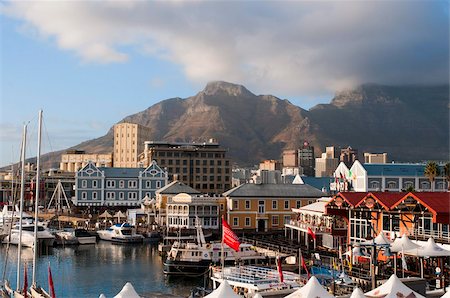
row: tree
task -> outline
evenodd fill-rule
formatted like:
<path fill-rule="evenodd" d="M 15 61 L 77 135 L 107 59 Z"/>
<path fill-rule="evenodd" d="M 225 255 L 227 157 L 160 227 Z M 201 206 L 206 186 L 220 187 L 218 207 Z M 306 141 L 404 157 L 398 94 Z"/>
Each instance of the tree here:
<path fill-rule="evenodd" d="M 431 190 L 433 191 L 434 189 L 433 184 L 435 180 L 435 179 L 439 174 L 439 168 L 436 162 L 431 161 L 429 162 L 428 162 L 425 168 L 424 175 L 429 179 L 431 186 Z"/>
<path fill-rule="evenodd" d="M 447 189 L 450 190 L 450 162 L 447 162 L 444 167 L 444 178 L 446 179 L 447 183 Z"/>

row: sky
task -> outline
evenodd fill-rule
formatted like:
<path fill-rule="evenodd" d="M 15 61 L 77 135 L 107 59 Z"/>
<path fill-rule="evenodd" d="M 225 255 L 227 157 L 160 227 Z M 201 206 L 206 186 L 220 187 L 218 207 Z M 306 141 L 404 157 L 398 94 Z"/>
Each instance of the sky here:
<path fill-rule="evenodd" d="M 221 80 L 244 85 L 255 94 L 271 94 L 307 109 L 319 103 L 328 103 L 336 92 L 367 83 L 390 84 L 436 84 L 449 83 L 449 5 L 447 1 L 250 1 L 140 1 L 2 1 L 0 5 L 0 167 L 19 160 L 21 134 L 23 123 L 29 123 L 28 157 L 36 154 L 37 117 L 39 108 L 44 110 L 42 153 L 63 149 L 105 134 L 112 125 L 128 115 L 141 111 L 162 100 L 174 97 L 185 98 L 196 94 L 210 81 Z"/>

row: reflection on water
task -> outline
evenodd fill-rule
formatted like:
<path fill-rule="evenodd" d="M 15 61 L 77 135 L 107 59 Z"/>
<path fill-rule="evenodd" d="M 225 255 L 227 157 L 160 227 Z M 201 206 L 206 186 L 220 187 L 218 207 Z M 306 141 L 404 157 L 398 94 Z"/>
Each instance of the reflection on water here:
<path fill-rule="evenodd" d="M 38 258 L 37 281 L 42 287 L 47 288 L 47 268 L 50 261 L 57 297 L 98 297 L 100 293 L 104 293 L 107 297 L 112 297 L 118 293 L 126 282 L 130 281 L 140 295 L 147 297 L 163 296 L 172 295 L 182 297 L 187 297 L 190 291 L 194 287 L 203 285 L 203 278 L 187 279 L 177 278 L 169 280 L 164 279 L 162 260 L 157 251 L 157 246 L 148 244 L 130 245 L 118 245 L 107 242 L 101 241 L 95 245 L 85 245 L 70 247 L 52 248 Z M 7 262 L 6 278 L 15 286 L 16 277 L 17 247 L 11 246 Z M 31 283 L 31 270 L 33 254 L 32 249 L 25 247 L 22 251 L 22 262 L 27 264 L 29 274 L 28 279 Z M 0 273 L 3 274 L 3 268 L 5 261 L 6 245 L 0 245 Z"/>

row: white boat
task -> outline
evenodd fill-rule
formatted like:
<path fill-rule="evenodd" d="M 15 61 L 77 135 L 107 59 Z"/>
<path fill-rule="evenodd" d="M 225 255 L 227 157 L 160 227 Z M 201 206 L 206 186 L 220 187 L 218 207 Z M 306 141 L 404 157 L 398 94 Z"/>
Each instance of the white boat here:
<path fill-rule="evenodd" d="M 18 206 L 16 205 L 4 205 L 1 213 L 0 214 L 0 227 L 3 227 L 5 231 L 6 230 L 7 230 L 8 225 L 14 222 L 17 222 L 19 218 L 20 211 Z M 29 214 L 25 212 L 23 212 L 22 216 L 22 220 L 25 221 L 33 221 L 33 217 Z"/>
<path fill-rule="evenodd" d="M 76 238 L 78 242 L 78 244 L 83 245 L 91 244 L 95 244 L 97 240 L 97 236 L 93 235 L 86 230 L 84 229 L 75 229 L 73 232 L 73 234 Z"/>
<path fill-rule="evenodd" d="M 33 222 L 26 222 L 22 221 L 22 246 L 33 247 L 34 245 L 34 231 L 35 227 Z M 56 237 L 52 235 L 48 229 L 41 225 L 38 225 L 37 240 L 39 245 L 48 246 L 53 246 Z M 3 243 L 8 243 L 12 244 L 17 245 L 19 244 L 20 230 L 20 226 L 18 222 L 12 227 L 10 238 L 8 234 L 3 240 Z"/>
<path fill-rule="evenodd" d="M 213 288 L 215 289 L 225 280 L 240 294 L 245 294 L 245 297 L 254 297 L 258 294 L 264 297 L 283 297 L 294 292 L 301 287 L 299 275 L 291 272 L 283 271 L 284 280 L 281 283 L 278 270 L 268 268 L 252 266 L 237 266 L 233 267 L 226 267 L 222 270 L 221 266 L 212 268 L 212 274 L 211 278 L 213 282 Z"/>
<path fill-rule="evenodd" d="M 52 231 L 52 232 L 55 236 L 55 244 L 58 245 L 75 245 L 79 243 L 77 238 L 74 234 L 73 231 L 60 230 Z"/>
<path fill-rule="evenodd" d="M 116 224 L 105 230 L 101 230 L 97 231 L 98 234 L 101 240 L 124 243 L 135 243 L 142 242 L 144 238 L 142 235 L 136 234 L 135 228 L 127 223 L 123 223 L 121 224 Z"/>

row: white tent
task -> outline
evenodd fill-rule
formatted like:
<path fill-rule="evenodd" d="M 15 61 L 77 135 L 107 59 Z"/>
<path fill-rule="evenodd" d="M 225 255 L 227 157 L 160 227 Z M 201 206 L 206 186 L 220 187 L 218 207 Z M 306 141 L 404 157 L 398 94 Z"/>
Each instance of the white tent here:
<path fill-rule="evenodd" d="M 323 298 L 334 298 L 334 296 L 327 292 L 325 289 L 319 282 L 315 276 L 312 276 L 309 280 L 306 285 L 297 290 L 293 293 L 285 297 L 286 298 L 314 298 L 318 297 Z"/>
<path fill-rule="evenodd" d="M 405 255 L 410 255 L 420 257 L 435 257 L 450 256 L 450 250 L 447 250 L 441 247 L 436 244 L 433 238 L 429 238 L 426 244 L 417 248 L 410 250 L 404 251 Z"/>
<path fill-rule="evenodd" d="M 355 287 L 350 297 L 351 298 L 366 298 L 366 297 L 361 289 L 362 288 L 356 287 Z"/>
<path fill-rule="evenodd" d="M 240 296 L 235 293 L 229 284 L 226 280 L 224 280 L 217 289 L 216 289 L 211 293 L 204 297 L 205 298 L 239 298 Z"/>
<path fill-rule="evenodd" d="M 374 238 L 374 239 L 363 242 L 362 244 L 367 245 L 373 245 L 374 243 L 377 245 L 389 245 L 393 242 L 386 238 L 386 237 L 382 231 L 379 235 Z"/>
<path fill-rule="evenodd" d="M 141 298 L 137 293 L 134 288 L 130 282 L 127 282 L 120 292 L 115 296 L 113 297 L 116 298 Z"/>
<path fill-rule="evenodd" d="M 448 291 L 442 296 L 440 297 L 442 298 L 450 298 L 450 291 Z"/>
<path fill-rule="evenodd" d="M 258 293 L 254 295 L 253 298 L 262 298 L 264 297 L 260 294 Z"/>
<path fill-rule="evenodd" d="M 415 292 L 404 284 L 397 276 L 393 274 L 387 281 L 380 286 L 364 294 L 367 297 L 371 298 L 384 297 L 391 293 L 395 294 L 400 293 L 404 295 L 405 297 L 411 294 L 412 293 L 418 298 L 425 298 L 425 297 Z"/>
<path fill-rule="evenodd" d="M 99 298 L 105 298 L 107 297 L 103 294 L 100 294 Z"/>
<path fill-rule="evenodd" d="M 396 238 L 395 240 L 391 245 L 391 251 L 394 252 L 401 252 L 402 250 L 406 251 L 418 248 L 421 246 L 413 242 L 412 241 L 405 233 L 401 238 Z"/>

